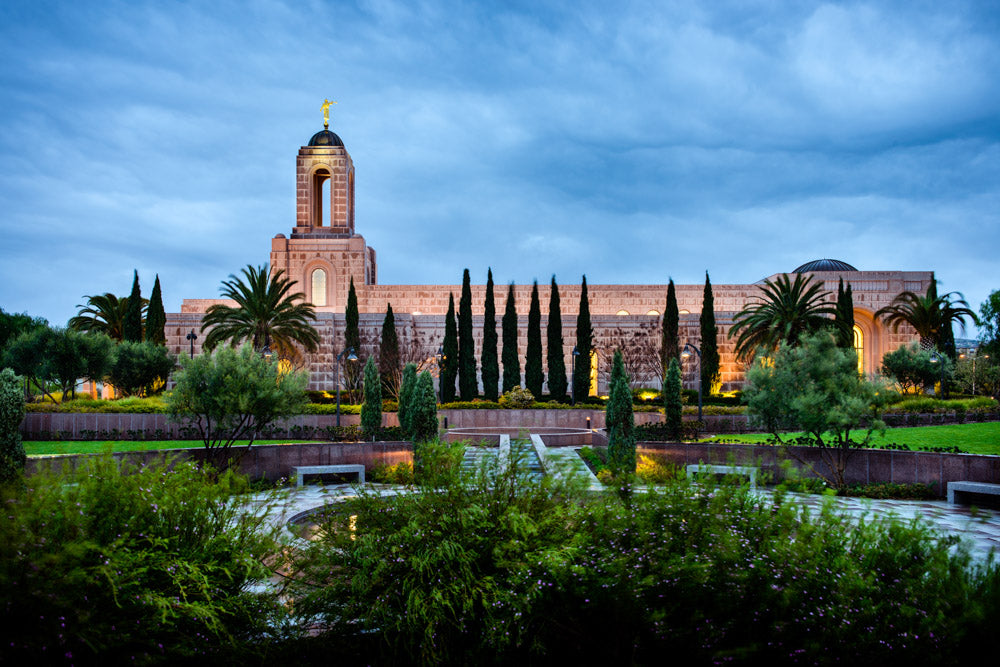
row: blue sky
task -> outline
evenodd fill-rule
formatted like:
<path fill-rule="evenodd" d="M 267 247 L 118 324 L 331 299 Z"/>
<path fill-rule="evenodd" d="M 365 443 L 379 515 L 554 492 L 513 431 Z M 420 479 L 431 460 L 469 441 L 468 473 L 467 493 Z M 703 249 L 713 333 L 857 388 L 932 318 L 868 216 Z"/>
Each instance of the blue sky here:
<path fill-rule="evenodd" d="M 147 295 L 158 272 L 168 310 L 178 310 L 182 298 L 215 298 L 221 281 L 247 264 L 267 262 L 271 237 L 293 227 L 295 153 L 322 124 L 322 99 L 336 99 L 331 124 L 353 156 L 357 174 L 357 230 L 377 249 L 381 283 L 457 283 L 465 266 L 482 283 L 489 265 L 499 282 L 541 280 L 601 283 L 701 283 L 707 268 L 715 283 L 747 283 L 820 257 L 840 258 L 862 269 L 936 270 L 944 291 L 962 291 L 974 309 L 1000 284 L 1000 14 L 995 3 L 549 2 L 48 2 L 9 0 L 0 5 L 0 215 L 4 251 L 0 265 L 0 307 L 64 323 L 87 294 L 128 292 L 135 267 Z"/>

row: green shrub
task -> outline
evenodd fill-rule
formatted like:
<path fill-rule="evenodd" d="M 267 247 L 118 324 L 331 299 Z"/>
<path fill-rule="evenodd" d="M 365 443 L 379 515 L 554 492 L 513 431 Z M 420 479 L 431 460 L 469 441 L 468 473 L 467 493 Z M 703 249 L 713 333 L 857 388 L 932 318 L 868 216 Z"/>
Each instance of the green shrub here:
<path fill-rule="evenodd" d="M 524 409 L 532 407 L 535 402 L 534 394 L 530 391 L 521 387 L 515 387 L 503 393 L 498 402 L 501 407 L 509 409 Z"/>
<path fill-rule="evenodd" d="M 21 379 L 10 368 L 0 369 L 0 484 L 18 478 L 25 466 L 26 456 L 20 433 L 20 424 L 24 415 L 24 406 Z"/>
<path fill-rule="evenodd" d="M 379 464 L 375 465 L 368 476 L 368 480 L 374 483 L 379 483 L 399 485 L 412 485 L 414 482 L 413 462 L 403 461 L 390 465 Z"/>
<path fill-rule="evenodd" d="M 169 462 L 138 468 L 102 456 L 88 461 L 78 472 L 61 475 L 38 474 L 28 479 L 23 488 L 7 490 L 3 495 L 4 521 L 0 521 L 0 632 L 5 660 L 15 664 L 51 664 L 57 662 L 85 664 L 168 663 L 209 659 L 212 654 L 251 656 L 250 643 L 264 642 L 280 624 L 283 613 L 275 595 L 249 592 L 251 585 L 266 580 L 272 572 L 261 563 L 277 546 L 263 521 L 271 503 L 246 507 L 232 501 L 234 494 L 248 490 L 246 479 L 228 473 L 214 478 L 188 463 Z"/>

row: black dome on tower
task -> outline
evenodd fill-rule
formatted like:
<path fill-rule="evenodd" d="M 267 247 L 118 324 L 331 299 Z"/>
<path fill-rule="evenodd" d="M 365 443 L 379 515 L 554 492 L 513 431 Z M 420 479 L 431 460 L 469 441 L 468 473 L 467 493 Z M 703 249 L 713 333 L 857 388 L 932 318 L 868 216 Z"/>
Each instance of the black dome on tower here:
<path fill-rule="evenodd" d="M 859 270 L 847 263 L 836 259 L 819 259 L 804 264 L 795 269 L 792 273 L 823 272 L 856 272 Z"/>
<path fill-rule="evenodd" d="M 313 135 L 308 144 L 311 147 L 344 147 L 344 144 L 340 137 L 335 133 L 327 129 L 325 129 Z"/>

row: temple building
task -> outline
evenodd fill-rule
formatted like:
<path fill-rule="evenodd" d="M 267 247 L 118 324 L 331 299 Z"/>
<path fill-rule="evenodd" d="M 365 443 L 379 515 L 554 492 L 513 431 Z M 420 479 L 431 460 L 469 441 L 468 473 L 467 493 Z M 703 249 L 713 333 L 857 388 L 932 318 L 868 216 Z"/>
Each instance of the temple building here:
<path fill-rule="evenodd" d="M 452 293 L 457 307 L 462 285 L 379 285 L 375 250 L 355 229 L 355 167 L 342 139 L 326 126 L 298 150 L 296 161 L 296 221 L 289 234 L 279 233 L 270 241 L 270 270 L 283 270 L 316 308 L 316 326 L 323 340 L 317 352 L 303 356 L 312 389 L 334 389 L 336 355 L 342 350 L 347 295 L 351 278 L 356 288 L 365 356 L 377 350 L 379 333 L 387 306 L 391 303 L 405 361 L 416 361 L 434 370 L 433 358 L 443 339 L 445 314 Z M 633 386 L 659 387 L 655 363 L 668 285 L 588 285 L 589 303 L 597 353 L 592 360 L 591 393 L 606 392 L 605 360 L 615 347 L 626 346 L 638 350 L 633 361 Z M 872 374 L 880 368 L 882 356 L 917 337 L 907 328 L 894 333 L 872 316 L 903 290 L 924 293 L 933 279 L 932 271 L 861 271 L 842 261 L 822 259 L 798 266 L 791 273 L 808 273 L 821 282 L 834 300 L 840 278 L 853 287 L 856 347 L 862 372 Z M 737 313 L 759 295 L 764 278 L 753 284 L 713 284 L 723 391 L 741 387 L 746 366 L 738 362 L 728 332 Z M 208 307 L 224 300 L 210 299 L 184 299 L 180 313 L 167 314 L 167 346 L 176 354 L 189 352 L 189 331 L 196 331 L 195 352 L 200 350 L 202 317 Z M 699 345 L 703 284 L 676 285 L 681 341 Z M 559 284 L 565 361 L 570 372 L 581 286 L 577 284 Z M 514 290 L 519 320 L 519 351 L 524 372 L 531 285 L 516 285 Z M 485 284 L 471 286 L 478 361 L 482 336 Z M 494 289 L 498 334 L 509 288 L 501 276 Z M 539 284 L 543 331 L 546 325 L 550 286 L 547 282 Z M 698 374 L 692 362 L 685 369 L 686 384 L 691 386 Z M 480 269 L 481 276 L 472 275 L 486 282 L 486 267 Z M 652 357 L 643 372 L 642 356 Z M 463 267 L 455 267 L 457 277 Z"/>

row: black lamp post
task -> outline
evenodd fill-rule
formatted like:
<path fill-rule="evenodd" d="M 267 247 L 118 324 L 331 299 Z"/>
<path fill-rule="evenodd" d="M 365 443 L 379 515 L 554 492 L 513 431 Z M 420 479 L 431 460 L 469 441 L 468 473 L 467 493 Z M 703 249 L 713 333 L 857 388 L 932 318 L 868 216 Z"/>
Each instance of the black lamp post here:
<path fill-rule="evenodd" d="M 190 329 L 192 330 L 186 335 L 186 339 L 190 342 L 190 355 L 193 359 L 194 351 L 194 342 L 198 337 L 194 329 Z"/>
<path fill-rule="evenodd" d="M 443 351 L 443 346 L 439 346 L 436 356 L 437 366 L 438 364 L 439 380 L 439 391 L 438 402 L 443 404 L 443 364 L 446 357 Z"/>
<path fill-rule="evenodd" d="M 575 405 L 575 374 L 577 359 L 580 353 L 576 345 L 572 349 L 572 363 L 570 392 L 571 398 L 571 405 Z"/>
<path fill-rule="evenodd" d="M 699 363 L 698 366 L 698 421 L 702 422 L 702 384 L 700 375 L 702 354 L 699 348 L 694 346 L 689 343 L 686 343 L 680 355 L 682 359 L 688 359 L 691 355 L 692 351 L 697 354 Z"/>
<path fill-rule="evenodd" d="M 337 397 L 336 406 L 336 426 L 340 427 L 341 423 L 340 414 L 340 369 L 341 361 L 345 354 L 347 355 L 347 361 L 356 361 L 357 357 L 353 347 L 347 349 L 340 352 L 337 356 L 335 367 L 336 374 L 335 377 L 335 384 Z"/>
<path fill-rule="evenodd" d="M 943 397 L 944 393 L 944 359 L 937 351 L 931 352 L 930 362 L 934 364 L 939 364 L 940 374 L 940 396 Z"/>

